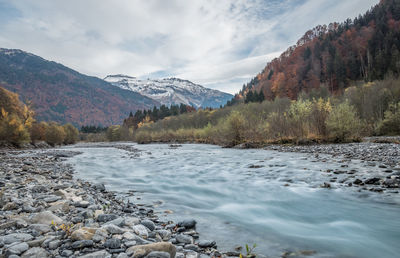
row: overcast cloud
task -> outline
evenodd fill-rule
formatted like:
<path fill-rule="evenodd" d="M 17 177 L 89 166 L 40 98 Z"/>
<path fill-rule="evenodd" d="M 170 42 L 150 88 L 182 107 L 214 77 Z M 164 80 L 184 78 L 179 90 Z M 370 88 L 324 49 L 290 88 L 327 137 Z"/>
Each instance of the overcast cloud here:
<path fill-rule="evenodd" d="M 263 69 L 267 62 L 295 43 L 305 32 L 319 24 L 326 24 L 333 21 L 343 21 L 349 17 L 353 18 L 378 3 L 378 0 L 211 0 L 84 0 L 58 1 L 54 0 L 0 0 L 0 47 L 21 49 L 63 64 L 80 72 L 102 78 L 109 74 L 121 73 L 142 78 L 179 77 L 213 88 L 232 93 L 238 92 L 244 82 L 248 81 Z"/>

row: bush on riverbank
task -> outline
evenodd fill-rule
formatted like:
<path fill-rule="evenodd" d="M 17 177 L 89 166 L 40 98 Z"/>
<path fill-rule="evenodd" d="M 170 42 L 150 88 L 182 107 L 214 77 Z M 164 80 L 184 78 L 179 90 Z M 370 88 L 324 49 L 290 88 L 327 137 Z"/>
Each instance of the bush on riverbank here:
<path fill-rule="evenodd" d="M 277 99 L 260 103 L 240 104 L 216 110 L 203 110 L 161 120 L 154 123 L 146 123 L 135 131 L 133 135 L 135 141 L 142 143 L 155 142 L 195 142 L 208 143 L 231 146 L 243 143 L 253 143 L 259 145 L 270 143 L 338 142 L 357 141 L 362 137 L 377 134 L 400 134 L 399 123 L 400 112 L 399 104 L 394 104 L 400 102 L 400 79 L 389 78 L 385 80 L 372 83 L 360 83 L 347 89 L 342 95 L 334 96 L 324 93 L 323 87 L 319 90 L 314 90 L 309 93 L 302 93 L 300 98 L 296 102 L 288 99 Z"/>
<path fill-rule="evenodd" d="M 398 104 L 394 104 L 390 105 L 389 109 L 385 113 L 385 119 L 379 124 L 378 128 L 379 134 L 384 135 L 400 135 L 400 102 L 396 103 Z"/>

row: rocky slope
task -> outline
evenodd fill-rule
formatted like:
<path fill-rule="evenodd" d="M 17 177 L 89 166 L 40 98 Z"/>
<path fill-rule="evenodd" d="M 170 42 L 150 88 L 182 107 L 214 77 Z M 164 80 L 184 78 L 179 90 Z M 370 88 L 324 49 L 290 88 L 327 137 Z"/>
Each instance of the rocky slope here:
<path fill-rule="evenodd" d="M 36 114 L 37 120 L 52 121 L 63 123 L 69 122 L 79 126 L 84 125 L 100 125 L 107 126 L 113 124 L 121 124 L 124 118 L 128 116 L 129 112 L 139 110 L 151 108 L 159 103 L 151 99 L 134 92 L 122 89 L 114 86 L 98 78 L 87 76 L 55 62 L 48 61 L 40 57 L 20 50 L 10 49 L 0 49 L 0 86 L 17 93 L 21 96 L 22 100 L 31 102 Z"/>
<path fill-rule="evenodd" d="M 123 75 L 109 75 L 103 79 L 122 89 L 124 89 L 139 93 L 163 104 L 169 106 L 183 103 L 184 104 L 193 106 L 197 108 L 202 107 L 220 107 L 220 105 L 225 105 L 228 100 L 232 99 L 233 95 L 215 90 L 209 89 L 197 84 L 195 84 L 187 80 L 183 80 L 178 78 L 171 78 L 152 80 L 141 80 L 134 77 Z"/>

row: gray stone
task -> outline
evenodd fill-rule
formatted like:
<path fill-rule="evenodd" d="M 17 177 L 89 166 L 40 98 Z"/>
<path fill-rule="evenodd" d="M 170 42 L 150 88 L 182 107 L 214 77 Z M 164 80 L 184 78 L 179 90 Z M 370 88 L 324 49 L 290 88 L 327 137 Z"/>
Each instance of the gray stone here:
<path fill-rule="evenodd" d="M 65 257 L 69 257 L 73 255 L 74 252 L 72 250 L 68 250 L 66 249 L 62 251 L 61 256 Z"/>
<path fill-rule="evenodd" d="M 140 223 L 140 219 L 136 217 L 127 217 L 129 218 L 125 218 L 125 225 L 132 227 L 135 225 L 139 224 Z"/>
<path fill-rule="evenodd" d="M 379 178 L 373 177 L 375 178 L 372 178 L 365 180 L 365 184 L 377 184 L 380 180 L 380 178 Z"/>
<path fill-rule="evenodd" d="M 185 249 L 194 251 L 198 252 L 199 251 L 199 247 L 193 244 L 187 244 L 186 246 L 185 244 Z"/>
<path fill-rule="evenodd" d="M 138 235 L 142 237 L 143 237 L 147 238 L 148 236 L 148 231 L 147 227 L 144 226 L 140 224 L 141 225 L 136 225 L 132 227 L 133 231 Z"/>
<path fill-rule="evenodd" d="M 104 225 L 102 228 L 106 230 L 108 233 L 113 234 L 122 234 L 126 231 L 125 230 L 113 224 L 107 224 L 109 225 Z"/>
<path fill-rule="evenodd" d="M 198 246 L 202 248 L 207 248 L 212 247 L 216 245 L 216 242 L 214 241 L 202 240 L 198 242 Z"/>
<path fill-rule="evenodd" d="M 49 225 L 43 224 L 32 224 L 28 227 L 31 229 L 33 229 L 42 234 L 47 233 L 51 231 L 51 227 Z"/>
<path fill-rule="evenodd" d="M 21 255 L 21 258 L 45 258 L 49 256 L 48 252 L 44 249 L 39 247 L 34 247 L 32 248 L 31 248 Z"/>
<path fill-rule="evenodd" d="M 29 241 L 33 239 L 33 236 L 29 234 L 23 233 L 13 233 L 2 237 L 0 237 L 0 241 L 4 243 L 5 244 L 11 244 L 15 242 L 24 242 Z"/>
<path fill-rule="evenodd" d="M 199 258 L 199 254 L 196 252 L 187 252 L 185 256 L 185 258 Z"/>
<path fill-rule="evenodd" d="M 61 224 L 63 223 L 63 220 L 57 216 L 55 215 L 50 211 L 44 211 L 39 213 L 38 213 L 31 219 L 32 223 L 43 224 L 51 225 L 52 223 Z"/>
<path fill-rule="evenodd" d="M 42 185 L 35 185 L 31 188 L 32 192 L 38 193 L 43 192 L 47 192 L 48 190 L 48 188 L 46 186 Z"/>
<path fill-rule="evenodd" d="M 104 243 L 104 247 L 111 249 L 116 249 L 120 248 L 121 244 L 121 241 L 120 240 L 115 238 L 113 238 L 106 240 L 106 242 Z"/>
<path fill-rule="evenodd" d="M 43 199 L 45 202 L 50 203 L 55 202 L 62 199 L 60 196 L 53 195 L 48 197 L 47 197 Z"/>
<path fill-rule="evenodd" d="M 99 216 L 98 214 L 97 221 L 100 222 L 106 222 L 114 220 L 118 218 L 118 216 L 114 214 L 100 214 Z"/>
<path fill-rule="evenodd" d="M 93 186 L 96 190 L 98 190 L 104 192 L 106 190 L 104 184 L 100 183 L 98 183 Z"/>
<path fill-rule="evenodd" d="M 195 228 L 195 227 L 197 223 L 196 221 L 192 219 L 188 219 L 178 223 L 178 225 L 187 228 L 185 229 L 190 229 Z"/>
<path fill-rule="evenodd" d="M 190 244 L 193 243 L 193 240 L 191 236 L 180 234 L 179 233 L 176 237 L 177 242 L 186 244 Z"/>
<path fill-rule="evenodd" d="M 125 253 L 121 253 L 115 258 L 128 258 L 128 255 Z"/>
<path fill-rule="evenodd" d="M 174 245 L 170 243 L 166 242 L 161 242 L 157 243 L 154 243 L 145 245 L 141 245 L 135 246 L 128 248 L 126 252 L 128 256 L 133 256 L 134 258 L 143 257 L 144 257 L 152 252 L 158 251 L 159 252 L 165 252 L 169 253 L 170 257 L 175 257 L 176 251 L 176 249 Z"/>
<path fill-rule="evenodd" d="M 151 231 L 153 231 L 155 229 L 155 225 L 152 221 L 148 220 L 145 220 L 141 221 L 141 224 L 145 226 Z"/>
<path fill-rule="evenodd" d="M 117 226 L 122 227 L 125 225 L 125 219 L 121 217 L 116 219 L 115 219 L 104 224 L 107 225 L 112 224 Z"/>
<path fill-rule="evenodd" d="M 127 241 L 129 242 L 125 242 L 124 245 L 129 248 L 129 247 L 134 246 L 138 243 L 135 241 Z"/>
<path fill-rule="evenodd" d="M 29 245 L 25 242 L 21 242 L 23 243 L 17 243 L 12 245 L 8 247 L 7 252 L 10 256 L 12 254 L 19 255 L 24 252 L 28 250 L 29 249 Z"/>
<path fill-rule="evenodd" d="M 49 242 L 48 246 L 50 250 L 52 250 L 56 249 L 61 245 L 61 241 L 59 240 L 55 240 L 50 242 Z"/>
<path fill-rule="evenodd" d="M 46 237 L 41 237 L 43 238 L 37 239 L 30 241 L 27 242 L 30 247 L 40 247 L 46 239 Z"/>
<path fill-rule="evenodd" d="M 111 258 L 112 256 L 111 254 L 104 250 L 100 250 L 102 251 L 99 251 L 83 255 L 84 256 L 79 256 L 82 258 Z"/>
<path fill-rule="evenodd" d="M 71 247 L 74 249 L 80 249 L 85 247 L 89 247 L 93 246 L 93 241 L 91 240 L 82 240 L 80 241 L 76 241 L 72 243 Z"/>
<path fill-rule="evenodd" d="M 168 230 L 156 230 L 156 233 L 160 235 L 158 236 L 160 236 L 162 240 L 167 241 L 171 238 L 171 232 Z"/>
<path fill-rule="evenodd" d="M 153 251 L 154 252 L 150 252 L 145 258 L 169 258 L 171 257 L 169 253 L 165 252 Z"/>
<path fill-rule="evenodd" d="M 76 207 L 86 208 L 88 207 L 90 203 L 87 201 L 78 201 L 80 202 L 75 202 L 72 204 Z"/>
<path fill-rule="evenodd" d="M 108 232 L 105 229 L 101 228 L 99 229 L 97 229 L 93 237 L 92 238 L 93 241 L 97 243 L 100 242 L 104 242 L 108 236 Z"/>

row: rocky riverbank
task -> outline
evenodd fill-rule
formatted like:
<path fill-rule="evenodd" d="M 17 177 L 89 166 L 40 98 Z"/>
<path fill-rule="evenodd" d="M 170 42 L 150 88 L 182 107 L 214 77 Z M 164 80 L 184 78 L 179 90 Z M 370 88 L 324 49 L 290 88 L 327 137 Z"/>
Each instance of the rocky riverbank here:
<path fill-rule="evenodd" d="M 308 153 L 313 154 L 314 161 L 323 162 L 334 159 L 341 164 L 341 169 L 328 169 L 322 172 L 327 175 L 328 181 L 322 187 L 330 188 L 334 182 L 338 186 L 351 187 L 355 187 L 360 190 L 366 190 L 376 192 L 399 193 L 400 179 L 400 144 L 392 143 L 394 140 L 386 141 L 382 138 L 373 138 L 361 143 L 339 144 L 328 144 L 293 146 L 295 145 L 272 145 L 265 147 L 265 149 L 283 152 Z M 349 168 L 351 163 L 355 161 L 359 162 L 365 171 L 360 171 Z"/>
<path fill-rule="evenodd" d="M 230 255 L 239 255 L 234 253 L 222 254 L 217 251 L 215 241 L 200 239 L 196 229 L 196 221 L 190 219 L 175 223 L 171 221 L 164 221 L 156 215 L 151 207 L 138 206 L 109 191 L 101 184 L 94 184 L 74 179 L 72 167 L 65 164 L 63 160 L 79 153 L 71 151 L 46 150 L 0 150 L 0 257 L 116 257 L 120 258 L 129 257 L 188 257 L 226 257 Z"/>

